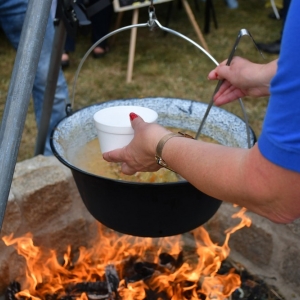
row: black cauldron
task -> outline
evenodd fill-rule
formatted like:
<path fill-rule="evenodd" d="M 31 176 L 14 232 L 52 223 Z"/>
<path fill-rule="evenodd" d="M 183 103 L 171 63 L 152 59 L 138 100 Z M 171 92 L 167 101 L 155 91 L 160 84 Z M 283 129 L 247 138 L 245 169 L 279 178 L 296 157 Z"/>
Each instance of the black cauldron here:
<path fill-rule="evenodd" d="M 216 213 L 222 202 L 203 193 L 184 180 L 174 183 L 139 183 L 115 180 L 91 174 L 80 169 L 70 162 L 70 158 L 75 150 L 97 137 L 97 133 L 93 121 L 93 114 L 102 108 L 120 105 L 135 105 L 148 107 L 158 112 L 158 124 L 166 126 L 195 131 L 196 133 L 208 104 L 190 100 L 167 98 L 144 98 L 142 99 L 135 99 L 115 100 L 97 104 L 84 108 L 63 119 L 52 132 L 51 141 L 51 146 L 54 154 L 63 164 L 70 168 L 83 201 L 89 212 L 100 222 L 106 226 L 119 232 L 136 236 L 149 237 L 160 237 L 180 234 L 192 230 L 205 223 Z M 243 120 L 221 108 L 212 107 L 209 115 L 203 128 L 202 133 L 213 138 L 223 145 L 245 148 L 249 147 L 246 124 Z M 255 135 L 250 128 L 251 147 L 255 142 Z"/>

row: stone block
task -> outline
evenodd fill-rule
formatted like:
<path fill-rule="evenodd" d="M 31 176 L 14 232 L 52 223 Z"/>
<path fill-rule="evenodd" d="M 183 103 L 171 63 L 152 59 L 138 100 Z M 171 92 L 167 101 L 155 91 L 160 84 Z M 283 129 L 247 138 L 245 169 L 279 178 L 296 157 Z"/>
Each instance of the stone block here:
<path fill-rule="evenodd" d="M 14 233 L 18 231 L 21 225 L 22 220 L 22 216 L 20 208 L 12 192 L 10 192 L 6 207 L 5 214 L 2 226 L 1 233 L 0 237 Z"/>
<path fill-rule="evenodd" d="M 231 204 L 225 203 L 223 203 L 220 208 L 214 216 L 205 224 L 205 228 L 208 232 L 210 236 L 211 240 L 221 246 L 224 242 L 226 237 L 226 233 L 225 232 L 229 229 L 234 227 L 240 223 L 241 219 L 239 218 L 233 218 L 232 216 L 240 211 L 241 209 L 240 207 L 236 207 Z M 243 228 L 239 230 L 243 231 L 245 229 Z M 233 233 L 232 236 L 233 236 L 237 233 Z"/>
<path fill-rule="evenodd" d="M 50 228 L 45 228 L 45 230 L 41 231 L 34 236 L 34 243 L 38 246 L 42 246 L 46 248 L 55 250 L 58 256 L 61 257 L 67 250 L 68 246 L 71 246 L 72 250 L 76 252 L 82 246 L 86 247 L 92 238 L 90 230 L 91 223 L 88 222 L 84 219 L 76 219 L 71 222 L 66 223 L 64 227 L 54 228 L 56 230 L 50 230 Z"/>
<path fill-rule="evenodd" d="M 21 177 L 33 171 L 44 167 L 55 166 L 56 166 L 66 173 L 70 178 L 71 176 L 71 171 L 61 163 L 60 163 L 56 157 L 52 156 L 47 156 L 39 155 L 32 158 L 17 163 L 15 169 L 14 173 L 13 178 L 14 179 Z"/>
<path fill-rule="evenodd" d="M 5 291 L 10 282 L 8 275 L 9 274 L 8 261 L 8 260 L 1 264 L 0 267 L 0 295 L 5 293 Z"/>
<path fill-rule="evenodd" d="M 294 246 L 287 246 L 282 256 L 282 261 L 278 262 L 279 265 L 281 265 L 280 272 L 281 275 L 288 284 L 292 284 L 300 289 L 300 260 L 299 249 Z"/>
<path fill-rule="evenodd" d="M 22 215 L 28 225 L 27 231 L 34 231 L 38 228 L 46 226 L 49 221 L 57 216 L 57 213 L 65 212 L 70 208 L 72 201 L 69 195 L 69 184 L 65 172 L 56 166 L 45 166 L 32 171 L 14 179 L 12 185 L 12 190 L 22 210 Z"/>
<path fill-rule="evenodd" d="M 251 226 L 242 228 L 231 234 L 229 242 L 229 247 L 240 253 L 246 259 L 259 266 L 267 266 L 271 260 L 274 243 L 273 242 L 272 235 L 257 223 L 252 222 Z M 223 243 L 225 238 L 225 230 L 236 225 L 240 222 L 240 218 L 232 218 L 232 215 L 241 209 L 228 204 L 222 204 L 222 208 L 208 223 L 207 227 L 211 236 L 212 240 L 218 242 L 218 244 Z M 249 213 L 245 214 L 249 217 Z"/>
<path fill-rule="evenodd" d="M 295 220 L 292 223 L 288 224 L 287 225 L 288 228 L 296 235 L 300 238 L 300 218 Z"/>
<path fill-rule="evenodd" d="M 12 252 L 9 258 L 8 271 L 9 269 L 8 276 L 10 282 L 15 281 L 15 280 L 21 283 L 21 285 L 26 275 L 26 261 L 24 257 L 20 255 L 15 251 L 13 252 Z M 23 286 L 24 288 L 24 283 Z"/>
<path fill-rule="evenodd" d="M 274 247 L 272 236 L 268 233 L 254 224 L 250 225 L 252 226 L 241 230 L 234 233 L 231 237 L 229 244 L 230 248 L 234 248 L 235 250 L 239 252 L 246 258 L 251 261 L 255 264 L 262 267 L 264 266 L 268 266 L 272 256 L 273 247 Z"/>

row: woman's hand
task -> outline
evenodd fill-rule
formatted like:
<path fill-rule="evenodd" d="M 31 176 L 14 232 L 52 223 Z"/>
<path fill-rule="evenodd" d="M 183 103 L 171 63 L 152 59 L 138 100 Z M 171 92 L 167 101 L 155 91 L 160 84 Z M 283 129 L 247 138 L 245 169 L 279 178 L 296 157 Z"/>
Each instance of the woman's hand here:
<path fill-rule="evenodd" d="M 134 137 L 132 141 L 126 146 L 121 149 L 117 149 L 109 152 L 103 153 L 103 157 L 106 161 L 111 162 L 122 162 L 122 168 L 121 170 L 124 174 L 131 175 L 139 171 L 147 171 L 151 172 L 159 170 L 161 167 L 155 162 L 156 147 L 160 139 L 165 135 L 169 133 L 169 131 L 163 127 L 157 124 L 150 124 L 143 121 L 143 119 L 134 113 L 130 113 L 131 124 L 134 130 Z"/>
<path fill-rule="evenodd" d="M 226 61 L 223 62 L 208 74 L 208 79 L 213 80 L 224 80 L 224 81 L 219 90 L 214 97 L 215 104 L 219 106 L 230 102 L 245 96 L 260 97 L 270 95 L 269 90 L 270 82 L 274 75 L 277 69 L 277 60 L 267 64 L 256 64 L 240 57 L 234 57 L 230 65 L 226 66 Z"/>

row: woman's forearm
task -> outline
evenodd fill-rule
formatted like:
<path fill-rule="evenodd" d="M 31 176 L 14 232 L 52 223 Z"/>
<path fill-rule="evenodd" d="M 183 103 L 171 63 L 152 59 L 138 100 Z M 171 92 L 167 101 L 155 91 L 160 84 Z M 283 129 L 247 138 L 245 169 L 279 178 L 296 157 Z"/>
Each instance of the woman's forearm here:
<path fill-rule="evenodd" d="M 163 158 L 168 164 L 172 168 L 198 189 L 209 195 L 224 201 L 233 203 L 246 208 L 275 222 L 284 223 L 288 223 L 300 216 L 300 203 L 299 199 L 300 181 L 300 174 L 282 168 L 273 164 L 264 158 L 260 153 L 256 144 L 252 149 L 244 149 L 234 148 L 186 139 L 174 138 L 166 143 L 163 152 Z M 287 190 L 285 186 L 290 185 L 291 181 L 295 182 L 292 188 Z"/>
<path fill-rule="evenodd" d="M 233 203 L 248 209 L 275 222 L 286 223 L 300 217 L 300 173 L 291 171 L 278 166 L 263 157 L 256 143 L 251 149 L 236 148 L 179 137 L 173 137 L 166 142 L 162 150 L 161 156 L 170 168 L 174 170 L 198 189 L 211 196 L 224 201 Z M 121 149 L 117 149 L 103 154 L 103 158 L 110 162 L 122 162 L 122 172 L 126 174 L 133 174 L 138 171 L 155 171 L 159 169 L 155 159 L 156 147 L 161 139 L 170 132 L 157 124 L 148 124 L 136 115 L 131 124 L 136 133 L 133 139 L 128 145 Z"/>

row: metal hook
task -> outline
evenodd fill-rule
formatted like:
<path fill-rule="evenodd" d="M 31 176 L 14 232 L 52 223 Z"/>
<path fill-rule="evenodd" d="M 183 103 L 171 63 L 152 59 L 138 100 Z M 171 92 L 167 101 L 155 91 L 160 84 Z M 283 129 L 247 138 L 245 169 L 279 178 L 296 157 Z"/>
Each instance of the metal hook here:
<path fill-rule="evenodd" d="M 154 8 L 153 4 L 151 4 L 148 9 L 149 17 L 148 25 L 149 25 L 150 30 L 154 30 L 157 26 L 158 27 L 156 22 L 157 20 L 155 12 L 155 8 Z"/>
<path fill-rule="evenodd" d="M 259 49 L 254 39 L 250 33 L 247 29 L 241 29 L 239 32 L 239 33 L 226 63 L 227 66 L 229 66 L 234 56 L 234 54 L 236 50 L 241 38 L 246 35 L 250 37 L 252 40 L 257 49 L 260 53 L 263 58 L 264 58 L 263 54 L 262 53 Z M 205 113 L 203 118 L 200 124 L 199 128 L 195 137 L 195 139 L 198 139 L 200 134 L 208 115 L 213 104 L 213 99 L 216 94 L 219 90 L 224 81 L 225 80 L 219 80 L 213 94 Z"/>

